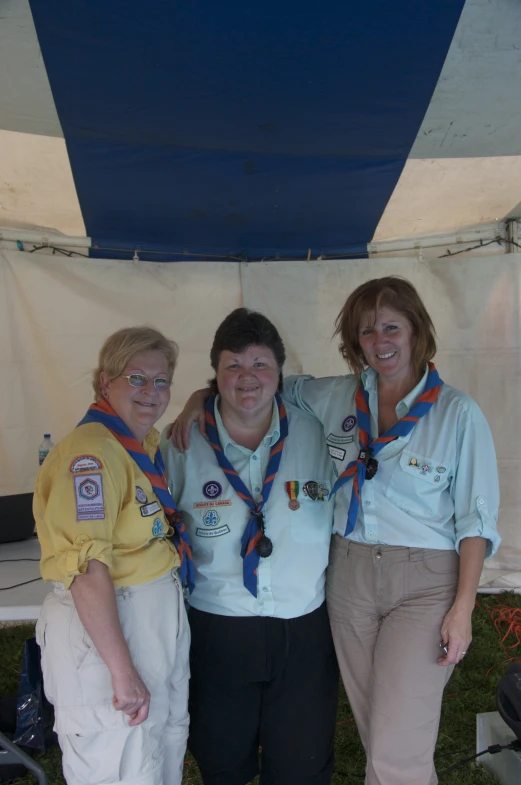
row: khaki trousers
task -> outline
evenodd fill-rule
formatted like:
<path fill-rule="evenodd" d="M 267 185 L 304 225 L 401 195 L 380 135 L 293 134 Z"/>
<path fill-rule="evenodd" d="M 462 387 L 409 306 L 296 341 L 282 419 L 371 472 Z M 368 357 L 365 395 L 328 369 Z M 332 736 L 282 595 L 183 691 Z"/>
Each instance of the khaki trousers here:
<path fill-rule="evenodd" d="M 134 664 L 151 694 L 149 716 L 142 724 L 130 728 L 128 716 L 113 707 L 111 676 L 80 621 L 70 592 L 59 583 L 45 599 L 36 629 L 36 637 L 41 649 L 45 694 L 54 705 L 55 727 L 61 748 L 64 777 L 68 785 L 181 785 L 189 722 L 188 710 L 189 656 L 190 633 L 178 574 L 172 573 L 150 582 L 115 590 L 121 626 Z"/>
<path fill-rule="evenodd" d="M 440 655 L 441 624 L 454 599 L 458 582 L 459 559 L 457 552 L 354 543 L 338 535 L 333 535 L 327 579 L 327 601 L 331 627 L 341 674 L 367 757 L 366 785 L 434 785 L 438 782 L 432 761 L 437 737 L 443 690 L 454 668 L 438 666 L 437 660 Z"/>

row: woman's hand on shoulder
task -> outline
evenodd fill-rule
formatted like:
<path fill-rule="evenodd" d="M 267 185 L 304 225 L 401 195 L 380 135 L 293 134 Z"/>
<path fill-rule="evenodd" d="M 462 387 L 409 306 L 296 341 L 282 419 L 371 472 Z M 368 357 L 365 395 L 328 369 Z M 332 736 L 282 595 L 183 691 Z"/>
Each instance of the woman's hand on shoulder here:
<path fill-rule="evenodd" d="M 205 412 L 204 406 L 207 398 L 210 394 L 210 390 L 207 388 L 196 391 L 189 397 L 182 411 L 174 422 L 172 423 L 170 437 L 173 444 L 181 453 L 188 449 L 190 442 L 190 431 L 193 422 L 197 422 L 200 433 L 204 436 L 206 435 Z"/>
<path fill-rule="evenodd" d="M 446 615 L 441 628 L 441 636 L 443 643 L 447 645 L 448 650 L 446 655 L 442 656 L 438 659 L 438 665 L 445 666 L 459 663 L 467 652 L 472 640 L 472 610 L 466 607 L 460 606 L 455 603 Z"/>
<path fill-rule="evenodd" d="M 150 699 L 150 694 L 144 683 L 133 665 L 129 670 L 112 676 L 112 684 L 114 692 L 113 703 L 116 710 L 121 711 L 130 717 L 129 725 L 134 726 L 139 724 L 148 718 Z"/>

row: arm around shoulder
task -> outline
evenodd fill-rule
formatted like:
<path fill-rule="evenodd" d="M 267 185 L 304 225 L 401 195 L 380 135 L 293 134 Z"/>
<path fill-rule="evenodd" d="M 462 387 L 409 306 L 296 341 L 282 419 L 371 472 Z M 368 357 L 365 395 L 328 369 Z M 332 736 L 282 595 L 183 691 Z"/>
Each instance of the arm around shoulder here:
<path fill-rule="evenodd" d="M 317 379 L 308 375 L 290 376 L 284 379 L 283 398 L 298 408 L 311 414 L 323 423 L 334 394 L 341 389 L 342 382 L 348 377 L 325 377 Z"/>

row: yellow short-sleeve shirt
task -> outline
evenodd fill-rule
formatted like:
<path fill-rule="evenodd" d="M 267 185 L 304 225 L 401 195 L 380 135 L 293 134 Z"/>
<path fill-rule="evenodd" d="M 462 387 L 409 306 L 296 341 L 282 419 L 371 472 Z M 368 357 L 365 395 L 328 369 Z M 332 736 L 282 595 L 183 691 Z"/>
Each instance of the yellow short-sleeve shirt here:
<path fill-rule="evenodd" d="M 33 509 L 42 552 L 41 573 L 44 580 L 61 582 L 68 588 L 76 575 L 86 572 L 88 560 L 95 559 L 106 564 L 116 587 L 145 583 L 160 577 L 179 565 L 180 561 L 176 548 L 166 535 L 172 533 L 162 507 L 153 490 L 150 482 L 124 448 L 104 425 L 90 422 L 77 428 L 54 447 L 47 456 L 37 477 Z M 158 430 L 152 429 L 142 444 L 153 462 L 159 438 Z"/>

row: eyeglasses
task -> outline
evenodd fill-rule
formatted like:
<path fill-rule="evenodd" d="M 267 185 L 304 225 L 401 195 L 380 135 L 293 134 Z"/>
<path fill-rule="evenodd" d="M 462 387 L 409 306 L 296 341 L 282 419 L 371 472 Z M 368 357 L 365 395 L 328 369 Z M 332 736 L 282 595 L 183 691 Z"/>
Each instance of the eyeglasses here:
<path fill-rule="evenodd" d="M 121 375 L 121 378 L 127 379 L 129 385 L 136 388 L 144 388 L 148 385 L 149 381 L 152 381 L 154 388 L 160 391 L 166 391 L 172 386 L 172 380 L 166 377 L 160 376 L 150 379 L 145 374 L 136 373 L 127 375 Z"/>

